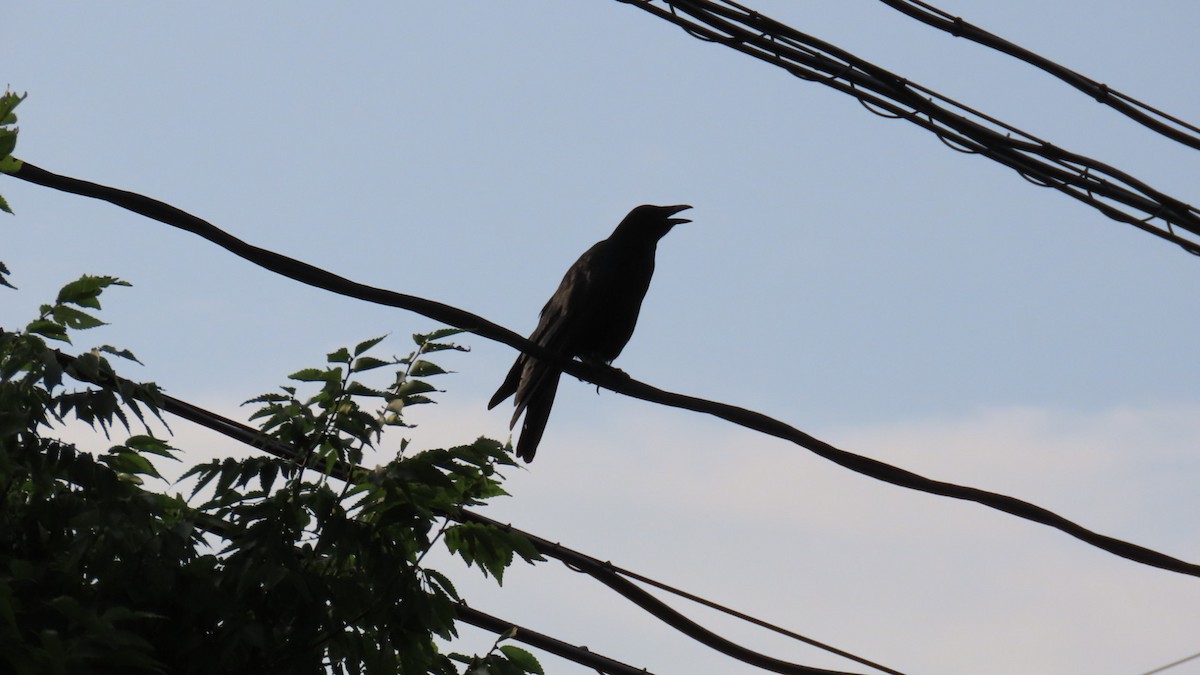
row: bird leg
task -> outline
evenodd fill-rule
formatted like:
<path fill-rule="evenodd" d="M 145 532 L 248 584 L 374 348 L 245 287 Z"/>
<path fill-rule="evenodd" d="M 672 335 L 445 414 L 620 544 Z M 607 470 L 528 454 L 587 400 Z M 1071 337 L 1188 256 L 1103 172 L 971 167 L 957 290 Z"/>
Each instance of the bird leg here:
<path fill-rule="evenodd" d="M 611 361 L 606 361 L 595 359 L 590 357 L 580 356 L 580 361 L 586 365 L 597 368 L 604 368 L 620 379 L 625 380 L 631 380 L 631 376 L 621 369 L 611 365 Z M 598 395 L 600 392 L 601 386 L 597 383 L 596 390 Z M 580 379 L 581 382 L 585 380 Z"/>

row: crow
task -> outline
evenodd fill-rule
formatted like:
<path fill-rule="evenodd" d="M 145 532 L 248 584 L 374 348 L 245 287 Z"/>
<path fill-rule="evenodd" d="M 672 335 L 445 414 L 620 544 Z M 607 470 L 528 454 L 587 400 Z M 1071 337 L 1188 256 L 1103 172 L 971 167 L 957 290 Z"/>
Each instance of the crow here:
<path fill-rule="evenodd" d="M 671 216 L 692 207 L 687 205 L 659 206 L 642 204 L 631 211 L 608 238 L 593 245 L 568 269 L 559 286 L 541 311 L 538 325 L 529 336 L 530 341 L 567 358 L 579 358 L 586 363 L 608 364 L 616 358 L 631 337 L 654 271 L 657 242 L 676 225 L 692 221 Z M 522 353 L 517 358 L 505 379 L 488 404 L 489 410 L 515 393 L 515 411 L 510 423 L 510 430 L 521 415 L 526 413 L 515 453 L 526 462 L 532 461 L 544 431 L 553 403 L 561 373 L 556 367 Z"/>

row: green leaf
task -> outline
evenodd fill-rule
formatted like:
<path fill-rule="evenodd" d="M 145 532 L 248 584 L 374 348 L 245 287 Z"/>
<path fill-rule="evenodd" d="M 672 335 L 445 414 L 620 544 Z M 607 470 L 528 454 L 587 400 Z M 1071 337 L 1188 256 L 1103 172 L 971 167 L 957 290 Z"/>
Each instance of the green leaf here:
<path fill-rule="evenodd" d="M 10 91 L 5 91 L 0 97 L 0 126 L 10 125 L 17 122 L 17 118 L 14 112 L 15 108 L 27 97 L 27 94 L 18 95 Z"/>
<path fill-rule="evenodd" d="M 430 579 L 452 599 L 458 601 L 460 598 L 451 580 L 441 573 L 427 568 L 423 570 L 426 576 Z"/>
<path fill-rule="evenodd" d="M 10 214 L 14 213 L 3 196 L 0 196 L 0 210 Z M 0 284 L 16 289 L 8 281 L 0 277 Z M 4 160 L 0 160 L 0 172 L 3 172 L 3 164 Z"/>
<path fill-rule="evenodd" d="M 503 645 L 498 648 L 510 662 L 519 667 L 526 673 L 531 673 L 535 675 L 544 675 L 544 672 L 538 660 L 529 652 L 521 648 L 510 645 Z"/>
<path fill-rule="evenodd" d="M 410 369 L 410 375 L 414 377 L 425 377 L 435 375 L 444 374 L 448 372 L 430 361 L 421 360 L 416 362 Z"/>
<path fill-rule="evenodd" d="M 407 380 L 399 388 L 396 393 L 400 396 L 410 396 L 415 394 L 419 394 L 437 391 L 435 387 L 421 380 Z"/>
<path fill-rule="evenodd" d="M 359 373 L 382 367 L 395 365 L 394 361 L 387 361 L 369 356 L 364 356 L 356 359 L 353 364 L 351 372 Z"/>
<path fill-rule="evenodd" d="M 351 357 L 349 352 L 345 347 L 341 347 L 337 351 L 327 354 L 327 362 L 334 363 L 351 363 Z"/>
<path fill-rule="evenodd" d="M 42 319 L 38 319 L 27 325 L 26 330 L 27 332 L 43 336 L 50 339 L 65 342 L 69 344 L 71 342 L 67 335 L 65 328 L 60 324 L 50 320 Z"/>
<path fill-rule="evenodd" d="M 98 327 L 107 324 L 97 318 L 84 312 L 65 305 L 59 305 L 52 308 L 51 316 L 58 322 L 71 329 L 82 330 Z"/>
<path fill-rule="evenodd" d="M 254 403 L 280 403 L 292 400 L 292 396 L 275 393 L 266 393 L 257 397 L 246 400 L 241 405 L 246 405 Z M 294 396 L 294 389 L 291 393 Z"/>
<path fill-rule="evenodd" d="M 164 441 L 149 435 L 137 435 L 131 437 L 126 441 L 125 445 L 139 452 L 143 452 L 173 459 L 177 459 L 172 451 L 172 448 Z"/>
<path fill-rule="evenodd" d="M 63 369 L 58 360 L 56 351 L 45 348 L 38 351 L 37 357 L 43 368 L 43 374 L 42 378 L 46 388 L 51 390 L 57 387 L 61 384 L 62 380 Z"/>
<path fill-rule="evenodd" d="M 276 462 L 266 462 L 261 468 L 259 472 L 259 480 L 261 489 L 265 492 L 269 493 L 278 474 L 279 466 Z"/>
<path fill-rule="evenodd" d="M 103 276 L 83 275 L 77 280 L 69 283 L 61 289 L 56 300 L 56 304 L 63 304 L 67 303 L 94 309 L 100 309 L 98 298 L 105 288 L 115 285 L 120 286 L 130 286 L 130 284 L 115 277 Z"/>
<path fill-rule="evenodd" d="M 449 328 L 438 329 L 426 334 L 415 334 L 412 336 L 414 343 L 419 346 L 424 344 L 442 339 L 446 337 L 466 332 L 458 328 Z"/>
<path fill-rule="evenodd" d="M 306 382 L 322 382 L 329 381 L 331 370 L 312 368 L 306 368 L 289 375 L 288 378 L 294 380 Z M 340 369 L 331 369 L 337 371 L 337 379 L 340 380 Z"/>
<path fill-rule="evenodd" d="M 385 335 L 370 339 L 359 343 L 354 349 L 354 355 L 357 357 L 369 350 L 386 338 L 386 333 Z"/>
<path fill-rule="evenodd" d="M 440 351 L 449 350 L 453 350 L 461 352 L 469 352 L 470 348 L 469 347 L 451 343 L 436 343 L 430 342 L 422 347 L 422 353 L 427 354 Z"/>
<path fill-rule="evenodd" d="M 112 453 L 100 459 L 114 470 L 120 473 L 149 475 L 155 477 L 161 477 L 149 460 L 135 452 L 131 452 L 118 446 L 109 451 Z"/>
<path fill-rule="evenodd" d="M 130 350 L 119 350 L 109 345 L 103 345 L 98 348 L 101 352 L 106 353 L 144 365 Z"/>
<path fill-rule="evenodd" d="M 10 130 L 5 129 L 0 131 L 0 157 L 8 157 L 16 147 L 17 137 L 16 129 Z"/>

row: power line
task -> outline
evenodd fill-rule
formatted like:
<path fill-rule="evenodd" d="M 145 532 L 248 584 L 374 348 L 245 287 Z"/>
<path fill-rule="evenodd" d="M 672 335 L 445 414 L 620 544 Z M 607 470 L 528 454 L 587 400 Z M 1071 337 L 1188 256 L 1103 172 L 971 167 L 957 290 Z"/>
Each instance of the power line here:
<path fill-rule="evenodd" d="M 465 509 L 441 515 L 462 522 L 475 522 L 512 531 L 528 539 L 539 552 L 559 560 L 572 569 L 586 573 L 633 602 L 668 625 L 709 647 L 756 667 L 786 675 L 853 675 L 848 673 L 804 666 L 768 656 L 741 646 L 701 626 L 620 576 L 611 564 Z M 258 430 L 161 392 L 155 400 L 143 400 L 149 405 L 210 429 L 254 448 L 283 459 L 296 460 L 303 455 L 298 449 L 267 436 Z M 129 381 L 119 377 L 109 382 L 99 375 L 70 370 L 76 357 L 55 351 L 59 364 L 75 378 L 98 386 L 126 391 L 138 391 Z M 831 652 L 895 675 L 903 674 L 843 651 L 793 633 L 789 635 Z M 368 472 L 367 468 L 336 461 L 329 471 L 329 475 L 339 480 L 348 480 L 357 472 Z M 650 580 L 655 585 L 719 609 L 718 604 L 675 589 L 663 583 Z M 226 529 L 222 521 L 207 518 L 204 522 L 211 532 L 223 537 Z M 761 620 L 747 618 L 757 624 L 770 626 Z M 737 616 L 738 612 L 722 608 L 726 613 Z M 790 633 L 778 628 L 777 632 Z"/>
<path fill-rule="evenodd" d="M 456 616 L 465 622 L 483 629 L 499 634 L 515 628 L 514 639 L 582 665 L 595 669 L 603 675 L 654 675 L 647 670 L 639 669 L 594 652 L 585 646 L 577 646 L 485 613 L 470 607 L 464 601 L 457 605 Z"/>
<path fill-rule="evenodd" d="M 705 606 L 787 637 L 816 647 L 891 675 L 904 675 L 900 672 L 816 640 L 708 600 L 649 578 L 632 571 L 607 563 L 614 571 L 624 576 L 629 577 Z"/>
<path fill-rule="evenodd" d="M 597 578 L 597 572 L 606 577 L 610 573 L 634 579 L 739 619 L 767 629 L 790 638 L 892 675 L 904 675 L 901 672 L 746 614 L 640 574 L 588 555 L 504 524 L 471 511 L 463 510 L 463 519 L 511 530 L 530 540 L 539 551 L 560 560 L 571 569 Z"/>
<path fill-rule="evenodd" d="M 1153 675 L 1167 670 L 1174 667 L 1195 659 L 1200 658 L 1200 652 L 1165 665 L 1143 673 L 1142 675 Z"/>
<path fill-rule="evenodd" d="M 957 151 L 981 155 L 1011 168 L 1036 185 L 1052 188 L 1087 204 L 1114 220 L 1127 223 L 1175 244 L 1193 254 L 1200 255 L 1200 209 L 1161 192 L 1133 176 L 1103 162 L 1061 148 L 880 67 L 848 52 L 730 0 L 617 0 L 675 24 L 697 39 L 726 46 L 775 66 L 802 79 L 824 85 L 853 97 L 874 113 L 890 118 L 903 119 L 929 131 Z"/>
<path fill-rule="evenodd" d="M 1132 543 L 1094 532 L 1049 510 L 1011 496 L 933 479 L 871 458 L 845 451 L 772 417 L 737 406 L 663 390 L 637 380 L 613 367 L 582 363 L 554 353 L 516 333 L 482 317 L 444 303 L 361 284 L 306 263 L 242 241 L 206 221 L 170 205 L 135 193 L 55 174 L 23 161 L 11 176 L 62 191 L 100 199 L 171 226 L 192 232 L 259 266 L 308 285 L 372 303 L 401 308 L 502 343 L 561 368 L 563 372 L 618 393 L 667 406 L 703 413 L 795 444 L 827 460 L 868 477 L 921 492 L 973 502 L 1031 521 L 1052 527 L 1093 546 L 1136 562 L 1183 574 L 1200 577 L 1200 566 Z"/>
<path fill-rule="evenodd" d="M 1200 150 L 1200 128 L 1035 53 L 989 32 L 962 19 L 920 0 L 879 0 L 886 5 L 922 22 L 951 34 L 986 46 L 1024 61 L 1054 76 L 1088 95 L 1099 103 L 1109 106 L 1150 129 L 1190 147 Z"/>

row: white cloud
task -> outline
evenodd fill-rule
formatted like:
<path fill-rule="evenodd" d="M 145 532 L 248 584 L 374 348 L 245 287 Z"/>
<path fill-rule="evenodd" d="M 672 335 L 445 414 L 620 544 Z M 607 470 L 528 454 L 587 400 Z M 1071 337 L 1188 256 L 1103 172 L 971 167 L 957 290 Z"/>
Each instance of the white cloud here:
<path fill-rule="evenodd" d="M 604 440 L 576 440 L 595 428 L 557 428 L 535 467 L 509 484 L 516 497 L 494 509 L 522 528 L 690 590 L 917 673 L 1138 672 L 1194 648 L 1200 587 L 1193 578 L 1138 565 L 1086 545 L 1058 531 L 969 503 L 919 494 L 856 475 L 783 442 L 696 418 L 657 413 L 594 421 L 605 429 Z M 1188 559 L 1200 559 L 1193 524 L 1200 498 L 1166 466 L 1194 477 L 1200 469 L 1193 454 L 1200 431 L 1200 411 L 1186 405 L 1075 412 L 1017 408 L 988 410 L 957 419 L 929 419 L 871 428 L 834 430 L 827 439 L 840 446 L 926 475 L 1025 498 L 1094 529 Z M 518 574 L 505 590 L 474 589 L 495 607 L 535 603 L 534 617 L 579 613 L 587 584 L 577 580 L 568 591 L 543 587 L 543 573 Z M 587 635 L 610 634 L 604 644 L 653 659 L 656 629 L 630 632 L 625 627 L 636 608 L 604 602 L 605 610 L 587 611 Z M 697 647 L 679 654 L 705 664 L 706 649 Z M 806 654 L 809 664 L 838 665 Z M 777 641 L 765 640 L 783 653 L 795 653 Z"/>

